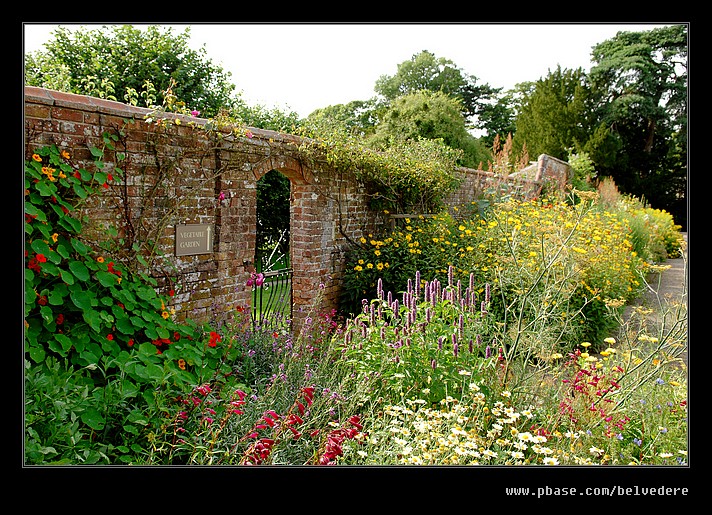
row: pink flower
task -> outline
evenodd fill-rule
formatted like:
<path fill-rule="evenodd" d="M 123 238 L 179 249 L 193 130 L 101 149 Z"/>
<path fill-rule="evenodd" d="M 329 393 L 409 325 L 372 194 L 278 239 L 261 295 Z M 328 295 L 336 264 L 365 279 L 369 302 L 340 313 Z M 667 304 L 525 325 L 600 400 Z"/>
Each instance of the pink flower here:
<path fill-rule="evenodd" d="M 192 116 L 196 117 L 200 115 L 200 111 L 196 110 L 192 110 L 191 113 Z"/>
<path fill-rule="evenodd" d="M 259 287 L 263 285 L 265 279 L 263 274 L 261 273 L 260 273 L 256 275 L 255 280 L 255 285 Z"/>

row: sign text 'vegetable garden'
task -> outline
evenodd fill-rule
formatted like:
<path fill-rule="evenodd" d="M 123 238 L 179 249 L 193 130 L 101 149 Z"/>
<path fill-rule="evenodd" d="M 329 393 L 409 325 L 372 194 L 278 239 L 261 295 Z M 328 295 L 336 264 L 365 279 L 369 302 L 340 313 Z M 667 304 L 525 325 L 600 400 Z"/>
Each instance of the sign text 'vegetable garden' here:
<path fill-rule="evenodd" d="M 213 228 L 211 224 L 182 224 L 176 226 L 175 251 L 176 256 L 204 254 L 212 252 Z"/>

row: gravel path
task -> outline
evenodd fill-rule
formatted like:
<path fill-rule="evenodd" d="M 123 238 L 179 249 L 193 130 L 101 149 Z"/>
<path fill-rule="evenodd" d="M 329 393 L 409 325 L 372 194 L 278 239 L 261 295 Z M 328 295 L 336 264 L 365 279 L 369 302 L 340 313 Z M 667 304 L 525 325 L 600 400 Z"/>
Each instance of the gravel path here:
<path fill-rule="evenodd" d="M 655 334 L 655 330 L 664 323 L 668 329 L 673 326 L 676 321 L 680 319 L 677 313 L 682 307 L 684 314 L 684 334 L 687 339 L 687 309 L 688 305 L 689 265 L 687 257 L 687 233 L 683 233 L 685 244 L 683 257 L 668 260 L 663 264 L 671 268 L 651 275 L 648 279 L 650 288 L 639 300 L 626 308 L 623 320 L 629 320 L 633 310 L 638 306 L 652 309 L 653 313 L 647 318 L 646 323 L 650 330 L 650 334 Z M 680 357 L 687 367 L 688 361 L 688 350 L 686 341 L 686 347 Z"/>

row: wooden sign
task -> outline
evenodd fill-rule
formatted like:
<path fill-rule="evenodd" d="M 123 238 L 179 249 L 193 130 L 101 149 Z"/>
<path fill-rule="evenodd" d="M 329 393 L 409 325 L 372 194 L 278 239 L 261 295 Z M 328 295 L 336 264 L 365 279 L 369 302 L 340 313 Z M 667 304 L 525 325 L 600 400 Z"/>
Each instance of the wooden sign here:
<path fill-rule="evenodd" d="M 180 224 L 176 226 L 175 249 L 176 256 L 181 256 L 203 254 L 211 253 L 214 233 L 213 225 L 207 224 Z"/>

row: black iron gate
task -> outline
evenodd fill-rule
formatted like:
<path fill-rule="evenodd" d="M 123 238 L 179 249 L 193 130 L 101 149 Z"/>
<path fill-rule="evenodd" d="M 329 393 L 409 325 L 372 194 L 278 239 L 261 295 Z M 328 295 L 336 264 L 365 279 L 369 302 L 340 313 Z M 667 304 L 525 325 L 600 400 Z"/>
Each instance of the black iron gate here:
<path fill-rule="evenodd" d="M 293 271 L 290 267 L 285 269 L 262 273 L 263 279 L 261 285 L 256 284 L 253 289 L 252 320 L 255 327 L 275 329 L 282 328 L 288 329 L 291 323 L 292 315 L 292 281 Z"/>

